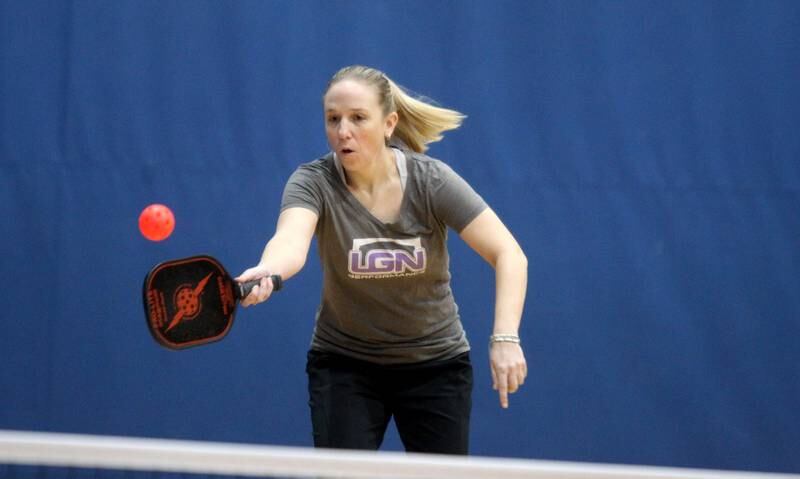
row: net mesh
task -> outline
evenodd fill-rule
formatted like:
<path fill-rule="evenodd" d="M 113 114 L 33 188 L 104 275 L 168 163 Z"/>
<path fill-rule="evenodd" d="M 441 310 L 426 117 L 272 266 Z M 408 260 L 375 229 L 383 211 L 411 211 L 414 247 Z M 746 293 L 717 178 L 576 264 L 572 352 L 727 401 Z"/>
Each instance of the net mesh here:
<path fill-rule="evenodd" d="M 389 452 L 327 450 L 257 445 L 30 432 L 0 430 L 0 478 L 77 478 L 171 479 L 262 477 L 266 478 L 419 479 L 753 479 L 787 478 L 800 479 L 800 475 L 579 463 L 479 457 L 465 457 Z"/>

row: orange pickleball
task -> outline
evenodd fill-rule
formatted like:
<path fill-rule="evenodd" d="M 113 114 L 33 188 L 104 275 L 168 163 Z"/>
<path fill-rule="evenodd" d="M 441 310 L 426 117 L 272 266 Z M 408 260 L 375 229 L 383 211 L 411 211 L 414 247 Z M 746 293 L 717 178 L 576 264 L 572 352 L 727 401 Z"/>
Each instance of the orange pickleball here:
<path fill-rule="evenodd" d="M 139 217 L 139 229 L 143 236 L 149 240 L 154 241 L 161 241 L 169 237 L 173 231 L 175 226 L 175 219 L 172 211 L 166 206 L 162 204 L 151 204 L 142 211 Z"/>

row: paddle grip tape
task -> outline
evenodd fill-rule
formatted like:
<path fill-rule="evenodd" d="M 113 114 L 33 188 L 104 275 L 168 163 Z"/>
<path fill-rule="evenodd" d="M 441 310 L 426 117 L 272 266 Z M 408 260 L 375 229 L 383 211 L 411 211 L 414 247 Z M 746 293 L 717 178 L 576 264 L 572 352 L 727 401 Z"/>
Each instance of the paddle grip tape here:
<path fill-rule="evenodd" d="M 260 283 L 260 279 L 245 282 L 238 285 L 239 298 L 244 298 L 252 291 L 253 287 Z M 282 289 L 283 283 L 281 275 L 272 275 L 269 277 L 273 285 L 273 291 L 278 291 Z"/>

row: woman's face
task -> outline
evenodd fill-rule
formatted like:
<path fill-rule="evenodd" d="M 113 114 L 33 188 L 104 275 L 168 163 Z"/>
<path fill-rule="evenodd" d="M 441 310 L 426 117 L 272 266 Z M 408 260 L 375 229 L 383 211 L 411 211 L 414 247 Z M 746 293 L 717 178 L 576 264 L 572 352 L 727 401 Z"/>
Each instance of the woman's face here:
<path fill-rule="evenodd" d="M 333 84 L 326 93 L 323 101 L 327 139 L 331 148 L 337 155 L 343 167 L 351 171 L 356 171 L 372 164 L 385 149 L 385 138 L 390 136 L 397 122 L 397 113 L 393 112 L 385 116 L 379 103 L 377 90 L 373 87 L 356 80 L 346 79 Z"/>

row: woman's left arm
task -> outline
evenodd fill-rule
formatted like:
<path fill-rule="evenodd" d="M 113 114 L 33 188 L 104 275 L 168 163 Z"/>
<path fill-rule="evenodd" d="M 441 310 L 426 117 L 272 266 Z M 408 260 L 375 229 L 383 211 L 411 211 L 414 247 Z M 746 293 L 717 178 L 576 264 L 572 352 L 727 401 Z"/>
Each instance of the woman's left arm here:
<path fill-rule="evenodd" d="M 507 335 L 517 338 L 523 309 L 527 286 L 527 259 L 516 240 L 498 217 L 491 209 L 487 208 L 466 226 L 460 233 L 461 238 L 496 270 L 496 287 L 495 312 L 493 335 Z M 490 362 L 494 389 L 498 391 L 501 407 L 508 408 L 508 394 L 516 392 L 523 383 L 527 374 L 527 366 L 522 349 L 519 343 L 507 341 L 498 341 L 490 343 Z"/>

